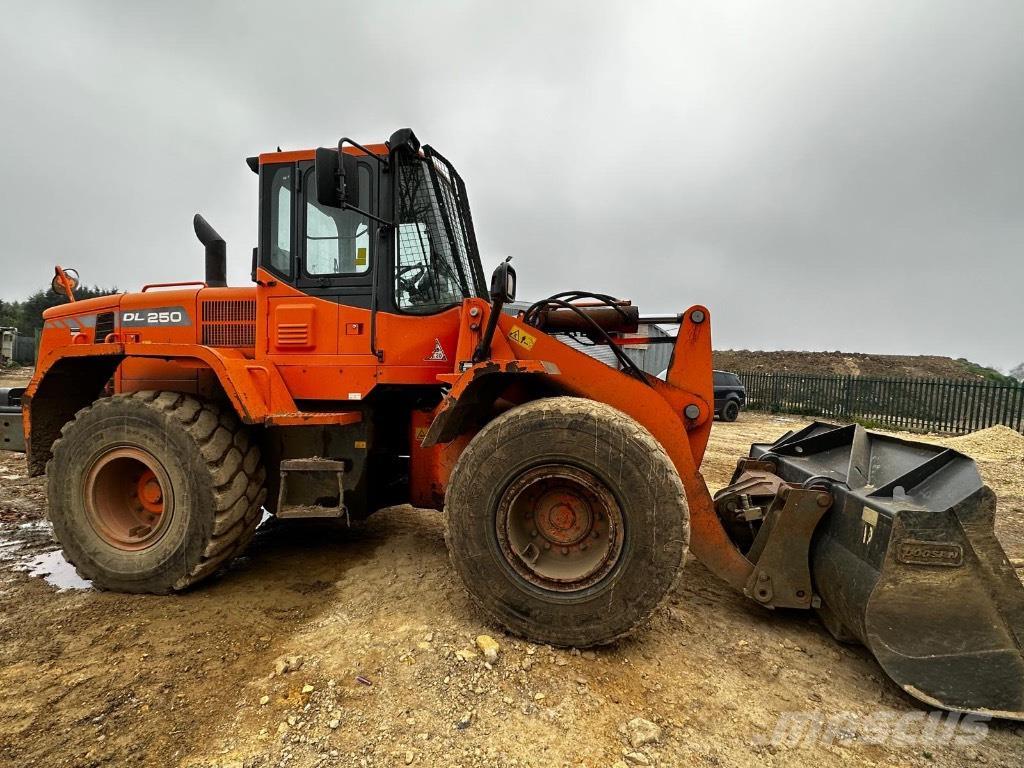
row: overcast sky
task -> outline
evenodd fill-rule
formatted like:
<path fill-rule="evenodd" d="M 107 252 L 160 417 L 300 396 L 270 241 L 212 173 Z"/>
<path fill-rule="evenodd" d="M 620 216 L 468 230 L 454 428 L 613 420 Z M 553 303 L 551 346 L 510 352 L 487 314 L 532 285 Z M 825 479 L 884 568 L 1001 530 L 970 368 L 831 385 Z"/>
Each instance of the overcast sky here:
<path fill-rule="evenodd" d="M 332 146 L 342 134 L 377 142 L 406 125 L 453 160 L 467 182 L 486 271 L 512 254 L 524 299 L 568 289 L 588 289 L 633 298 L 644 312 L 678 311 L 698 301 L 711 307 L 716 347 L 943 354 L 1007 368 L 1024 358 L 1024 2 L 797 2 L 537 3 L 53 2 L 6 3 L 0 37 L 4 203 L 0 210 L 0 299 L 18 299 L 48 282 L 55 262 L 78 268 L 85 282 L 136 290 L 144 282 L 202 278 L 203 258 L 190 221 L 198 210 L 228 239 L 229 281 L 245 285 L 256 232 L 256 180 L 243 159 L 264 150 Z"/>

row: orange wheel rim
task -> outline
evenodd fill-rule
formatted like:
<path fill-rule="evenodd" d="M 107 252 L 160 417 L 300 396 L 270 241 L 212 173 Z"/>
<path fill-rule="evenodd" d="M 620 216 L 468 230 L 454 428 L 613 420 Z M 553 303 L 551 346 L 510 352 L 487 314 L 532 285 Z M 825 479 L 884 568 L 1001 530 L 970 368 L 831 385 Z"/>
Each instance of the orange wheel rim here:
<path fill-rule="evenodd" d="M 169 477 L 160 462 L 151 453 L 137 446 L 120 446 L 103 452 L 93 460 L 85 476 L 83 494 L 86 516 L 95 533 L 108 545 L 124 551 L 138 551 L 154 545 L 166 531 L 172 516 L 173 502 Z"/>

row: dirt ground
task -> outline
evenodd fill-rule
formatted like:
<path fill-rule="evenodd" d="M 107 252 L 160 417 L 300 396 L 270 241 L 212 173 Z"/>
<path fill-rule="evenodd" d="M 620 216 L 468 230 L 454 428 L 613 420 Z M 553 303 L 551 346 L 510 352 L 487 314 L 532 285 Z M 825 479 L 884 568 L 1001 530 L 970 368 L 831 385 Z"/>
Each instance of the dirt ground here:
<path fill-rule="evenodd" d="M 32 368 L 28 367 L 10 366 L 4 365 L 0 367 L 0 387 L 11 387 L 24 386 L 32 376 Z"/>
<path fill-rule="evenodd" d="M 837 645 L 810 614 L 765 611 L 733 592 L 692 559 L 671 601 L 639 635 L 604 650 L 581 652 L 528 645 L 481 621 L 448 563 L 439 514 L 405 507 L 382 511 L 360 526 L 270 522 L 261 528 L 249 553 L 218 578 L 175 597 L 132 596 L 56 587 L 19 569 L 28 561 L 54 565 L 42 479 L 26 479 L 21 455 L 0 455 L 0 766 L 183 766 L 187 768 L 258 768 L 264 766 L 659 766 L 960 766 L 975 762 L 1010 768 L 1023 762 L 1024 726 L 992 721 L 982 741 L 944 745 L 878 744 L 840 732 L 832 743 L 771 744 L 768 738 L 781 714 L 801 711 L 844 716 L 854 725 L 879 713 L 913 717 L 922 711 L 890 682 L 862 648 Z M 716 423 L 704 470 L 712 490 L 727 482 L 735 460 L 754 441 L 770 440 L 804 421 L 744 413 L 735 424 Z M 1013 558 L 1023 557 L 1024 513 L 1019 485 L 1024 454 L 985 459 L 982 446 L 975 446 L 986 480 L 1002 495 L 998 530 Z M 657 739 L 634 748 L 629 740 L 634 717 L 655 723 Z M 473 642 L 486 632 L 501 645 L 497 662 L 486 664 Z"/>

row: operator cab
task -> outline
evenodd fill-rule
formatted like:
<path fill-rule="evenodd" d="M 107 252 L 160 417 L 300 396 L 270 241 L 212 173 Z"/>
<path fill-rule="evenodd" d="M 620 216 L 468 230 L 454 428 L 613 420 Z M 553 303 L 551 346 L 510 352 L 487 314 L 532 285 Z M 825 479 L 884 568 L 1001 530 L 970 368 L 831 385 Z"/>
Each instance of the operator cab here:
<path fill-rule="evenodd" d="M 461 304 L 465 298 L 488 296 L 463 180 L 451 164 L 430 146 L 421 147 L 410 129 L 401 129 L 385 144 L 366 147 L 342 138 L 337 149 L 269 153 L 248 161 L 260 177 L 260 235 L 254 262 L 277 279 L 310 295 L 350 306 L 404 314 L 436 314 Z"/>

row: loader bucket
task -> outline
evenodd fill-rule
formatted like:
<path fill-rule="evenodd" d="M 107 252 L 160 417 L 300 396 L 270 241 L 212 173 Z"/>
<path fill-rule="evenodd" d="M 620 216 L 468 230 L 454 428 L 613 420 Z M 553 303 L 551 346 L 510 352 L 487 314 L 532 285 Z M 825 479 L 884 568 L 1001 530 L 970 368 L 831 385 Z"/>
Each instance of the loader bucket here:
<path fill-rule="evenodd" d="M 869 432 L 858 425 L 843 426 L 815 423 L 772 444 L 752 446 L 752 458 L 769 461 L 783 480 L 797 486 L 827 487 L 835 500 L 816 528 L 810 546 L 810 569 L 823 621 L 838 639 L 856 639 L 869 649 L 890 678 L 911 696 L 930 706 L 1003 718 L 1024 719 L 1024 589 L 994 532 L 995 495 L 982 481 L 973 460 L 954 450 Z"/>

